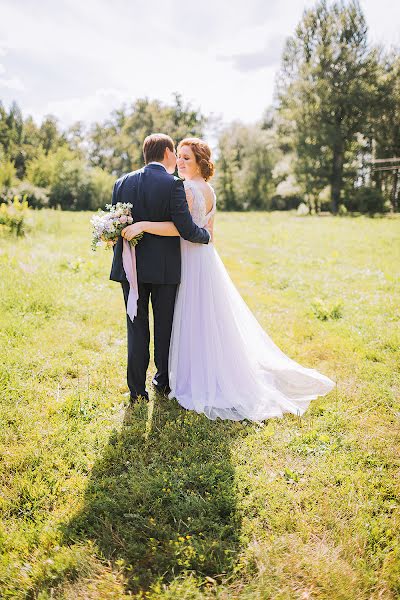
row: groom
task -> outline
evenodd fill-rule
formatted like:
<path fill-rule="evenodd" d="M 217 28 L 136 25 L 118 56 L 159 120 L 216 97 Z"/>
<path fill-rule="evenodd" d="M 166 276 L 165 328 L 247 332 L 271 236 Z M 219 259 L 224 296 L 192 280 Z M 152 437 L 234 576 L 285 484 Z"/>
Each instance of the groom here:
<path fill-rule="evenodd" d="M 169 394 L 168 363 L 169 348 L 173 318 L 175 298 L 181 274 L 180 237 L 165 237 L 144 233 L 143 237 L 136 247 L 136 263 L 139 296 L 137 306 L 137 314 L 133 321 L 127 316 L 128 352 L 127 381 L 130 392 L 130 399 L 132 403 L 140 396 L 148 398 L 146 387 L 146 374 L 150 358 L 149 349 L 150 336 L 149 325 L 149 299 L 151 298 L 154 320 L 154 358 L 157 371 L 153 381 L 154 388 L 162 394 Z M 132 214 L 134 221 L 173 221 L 181 237 L 191 242 L 208 244 L 211 236 L 207 229 L 198 228 L 193 221 L 187 203 L 183 182 L 173 175 L 176 167 L 176 158 L 174 142 L 169 136 L 159 133 L 147 136 L 142 147 L 146 167 L 124 175 L 114 183 L 112 202 L 133 203 Z M 122 261 L 122 240 L 121 236 L 114 248 L 114 256 L 111 269 L 110 279 L 121 283 L 126 307 L 129 293 L 129 287 Z"/>

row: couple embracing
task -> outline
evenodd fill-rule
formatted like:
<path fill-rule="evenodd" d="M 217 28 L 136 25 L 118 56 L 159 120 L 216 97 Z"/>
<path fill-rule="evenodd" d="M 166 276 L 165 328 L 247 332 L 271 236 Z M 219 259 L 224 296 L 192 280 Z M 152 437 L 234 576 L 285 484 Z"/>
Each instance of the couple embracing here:
<path fill-rule="evenodd" d="M 210 419 L 223 419 L 260 421 L 286 413 L 303 414 L 312 399 L 326 394 L 336 385 L 333 381 L 314 369 L 303 367 L 283 353 L 262 328 L 240 295 L 229 276 L 213 244 L 213 225 L 216 208 L 216 194 L 208 182 L 214 172 L 210 148 L 204 141 L 197 138 L 186 138 L 180 142 L 176 152 L 173 140 L 168 135 L 156 133 L 147 137 L 143 143 L 144 167 L 121 177 L 114 185 L 112 203 L 132 203 L 133 224 L 124 229 L 115 247 L 110 279 L 121 283 L 126 306 L 130 287 L 123 267 L 122 252 L 123 237 L 129 241 L 140 233 L 144 236 L 135 248 L 138 289 L 137 313 L 132 321 L 127 315 L 128 351 L 127 378 L 132 403 L 140 397 L 148 398 L 146 377 L 150 356 L 149 303 L 151 299 L 154 321 L 154 359 L 157 371 L 152 385 L 162 394 L 175 399 L 185 408 L 204 414 Z M 173 176 L 177 166 L 179 177 Z"/>

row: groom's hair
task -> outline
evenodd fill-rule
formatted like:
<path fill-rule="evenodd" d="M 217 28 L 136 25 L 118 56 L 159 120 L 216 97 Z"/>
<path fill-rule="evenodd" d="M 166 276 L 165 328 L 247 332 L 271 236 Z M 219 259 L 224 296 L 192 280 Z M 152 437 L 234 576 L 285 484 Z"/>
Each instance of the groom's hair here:
<path fill-rule="evenodd" d="M 165 149 L 169 148 L 173 153 L 175 149 L 174 143 L 171 137 L 165 134 L 159 133 L 155 133 L 146 137 L 143 144 L 143 153 L 145 164 L 155 161 L 160 162 L 164 159 Z"/>

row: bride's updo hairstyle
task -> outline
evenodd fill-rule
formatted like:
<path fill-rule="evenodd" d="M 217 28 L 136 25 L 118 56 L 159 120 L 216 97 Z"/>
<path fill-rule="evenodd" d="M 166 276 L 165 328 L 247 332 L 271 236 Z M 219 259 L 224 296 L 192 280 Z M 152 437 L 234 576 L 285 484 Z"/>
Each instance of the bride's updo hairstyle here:
<path fill-rule="evenodd" d="M 211 160 L 211 150 L 207 143 L 202 140 L 198 138 L 192 137 L 194 138 L 186 138 L 181 141 L 178 146 L 178 152 L 181 147 L 185 146 L 189 146 L 192 150 L 195 156 L 196 162 L 198 164 L 200 171 L 202 177 L 207 181 L 214 175 L 214 164 Z"/>

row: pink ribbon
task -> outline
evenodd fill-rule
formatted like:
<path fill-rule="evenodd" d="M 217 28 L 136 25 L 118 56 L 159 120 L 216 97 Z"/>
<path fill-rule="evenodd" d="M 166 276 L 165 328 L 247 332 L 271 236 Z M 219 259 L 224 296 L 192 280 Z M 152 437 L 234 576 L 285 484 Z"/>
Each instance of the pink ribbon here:
<path fill-rule="evenodd" d="M 131 246 L 128 240 L 124 238 L 123 241 L 123 250 L 122 255 L 123 267 L 128 281 L 130 285 L 126 311 L 132 322 L 137 314 L 138 288 L 136 265 L 136 258 L 135 247 Z"/>

